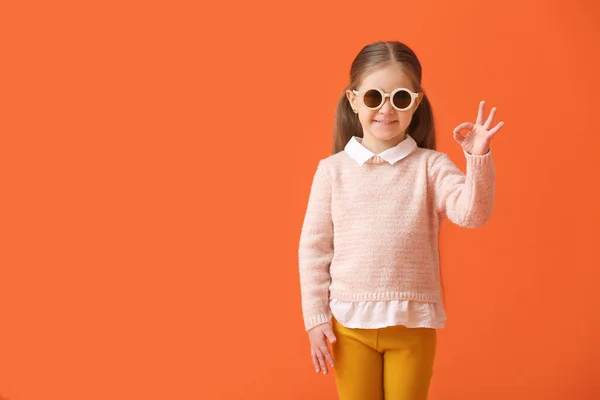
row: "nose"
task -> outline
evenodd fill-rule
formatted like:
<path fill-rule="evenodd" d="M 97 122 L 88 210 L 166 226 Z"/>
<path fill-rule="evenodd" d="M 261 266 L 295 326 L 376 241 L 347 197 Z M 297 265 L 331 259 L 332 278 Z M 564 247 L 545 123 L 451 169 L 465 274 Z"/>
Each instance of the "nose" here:
<path fill-rule="evenodd" d="M 384 102 L 379 111 L 382 114 L 388 114 L 394 111 L 394 109 L 392 105 L 391 104 L 391 99 L 388 97 L 384 99 Z"/>

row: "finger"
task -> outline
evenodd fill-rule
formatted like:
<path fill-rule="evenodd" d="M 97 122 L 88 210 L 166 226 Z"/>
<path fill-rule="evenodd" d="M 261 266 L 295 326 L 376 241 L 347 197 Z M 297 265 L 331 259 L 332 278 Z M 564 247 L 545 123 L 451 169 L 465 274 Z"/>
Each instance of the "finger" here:
<path fill-rule="evenodd" d="M 460 144 L 462 144 L 462 143 L 465 139 L 459 132 L 455 131 L 454 130 L 453 135 L 454 139 Z"/>
<path fill-rule="evenodd" d="M 486 130 L 489 130 L 493 122 L 493 119 L 497 110 L 494 106 L 491 110 L 490 114 L 484 125 L 483 125 Z"/>
<path fill-rule="evenodd" d="M 316 373 L 319 373 L 320 371 L 319 363 L 315 352 L 311 347 L 311 355 L 312 361 L 316 371 Z"/>
<path fill-rule="evenodd" d="M 485 101 L 481 101 L 479 105 L 478 116 L 477 114 L 476 124 L 481 125 L 483 124 L 484 110 Z"/>
<path fill-rule="evenodd" d="M 504 122 L 502 121 L 495 126 L 495 127 L 489 131 L 489 135 L 492 136 L 497 132 L 504 126 Z"/>
<path fill-rule="evenodd" d="M 326 364 L 325 359 L 320 349 L 316 349 L 315 352 L 320 365 L 321 369 L 323 372 L 323 374 L 327 374 L 328 373 Z"/>
<path fill-rule="evenodd" d="M 458 125 L 458 126 L 454 128 L 454 132 L 456 133 L 460 133 L 460 131 L 464 129 L 468 129 L 471 130 L 474 126 L 474 124 L 470 122 L 465 122 Z"/>
<path fill-rule="evenodd" d="M 331 344 L 335 343 L 337 339 L 336 338 L 332 330 L 331 329 L 327 329 L 323 332 L 327 339 Z"/>
<path fill-rule="evenodd" d="M 321 348 L 321 351 L 325 358 L 329 363 L 332 368 L 334 367 L 334 362 L 333 357 L 329 348 L 325 346 L 324 348 Z"/>

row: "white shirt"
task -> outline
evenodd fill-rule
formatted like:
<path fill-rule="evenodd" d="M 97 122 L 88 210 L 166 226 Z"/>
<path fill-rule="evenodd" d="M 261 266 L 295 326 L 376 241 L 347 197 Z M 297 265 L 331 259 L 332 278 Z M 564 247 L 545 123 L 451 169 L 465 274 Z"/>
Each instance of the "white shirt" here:
<path fill-rule="evenodd" d="M 444 327 L 446 316 L 443 304 L 405 300 L 381 301 L 360 301 L 356 302 L 342 301 L 332 298 L 329 303 L 332 314 L 339 323 L 350 328 L 374 329 L 397 325 L 403 325 L 411 328 L 422 327 L 439 329 Z M 379 153 L 375 154 L 362 145 L 362 138 L 352 137 L 343 150 L 362 167 L 365 164 L 376 164 L 386 162 L 392 165 L 411 154 L 417 147 L 417 142 L 408 134 L 405 139 L 396 146 Z"/>

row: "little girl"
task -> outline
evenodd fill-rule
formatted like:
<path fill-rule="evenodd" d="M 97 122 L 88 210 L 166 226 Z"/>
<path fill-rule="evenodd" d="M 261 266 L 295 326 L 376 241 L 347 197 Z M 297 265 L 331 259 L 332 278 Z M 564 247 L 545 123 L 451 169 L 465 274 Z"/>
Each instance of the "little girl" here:
<path fill-rule="evenodd" d="M 299 242 L 299 266 L 304 324 L 309 337 L 315 371 L 327 373 L 326 361 L 333 367 L 340 400 L 427 400 L 436 349 L 436 329 L 443 328 L 446 317 L 441 299 L 438 242 L 440 223 L 446 217 L 459 226 L 469 228 L 481 227 L 492 215 L 495 187 L 495 171 L 490 148 L 490 139 L 503 126 L 502 122 L 492 128 L 495 108 L 484 121 L 484 101 L 480 103 L 476 123 L 465 122 L 454 128 L 454 138 L 462 147 L 466 160 L 466 174 L 462 173 L 446 154 L 435 150 L 435 129 L 431 105 L 421 86 L 422 72 L 420 62 L 410 48 L 400 42 L 375 42 L 364 47 L 352 63 L 349 84 L 339 101 L 336 113 L 333 155 L 319 161 L 313 180 Z M 333 358 L 327 343 L 332 344 Z"/>

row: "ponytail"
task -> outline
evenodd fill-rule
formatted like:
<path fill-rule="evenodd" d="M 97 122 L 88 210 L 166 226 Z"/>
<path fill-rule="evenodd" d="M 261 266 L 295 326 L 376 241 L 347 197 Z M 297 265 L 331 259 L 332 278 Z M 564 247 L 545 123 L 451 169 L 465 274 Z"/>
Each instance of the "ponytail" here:
<path fill-rule="evenodd" d="M 353 136 L 363 137 L 363 131 L 357 115 L 353 110 L 349 101 L 346 95 L 346 90 L 348 90 L 352 87 L 348 86 L 343 92 L 338 101 L 335 114 L 335 118 L 333 138 L 332 154 L 335 154 L 343 150 Z"/>
<path fill-rule="evenodd" d="M 410 124 L 406 132 L 417 142 L 419 148 L 425 148 L 435 150 L 436 148 L 435 128 L 433 112 L 431 104 L 425 92 L 423 90 L 423 98 L 419 106 L 413 116 Z"/>

